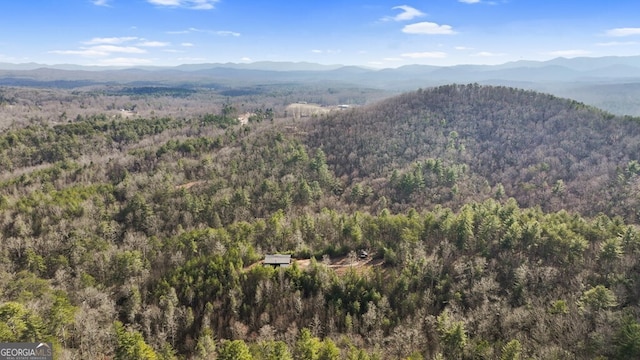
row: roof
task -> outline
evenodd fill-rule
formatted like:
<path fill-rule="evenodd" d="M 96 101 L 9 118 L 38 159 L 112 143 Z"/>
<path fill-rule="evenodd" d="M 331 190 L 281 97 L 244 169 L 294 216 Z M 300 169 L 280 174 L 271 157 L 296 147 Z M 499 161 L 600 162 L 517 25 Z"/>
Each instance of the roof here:
<path fill-rule="evenodd" d="M 265 257 L 264 264 L 279 265 L 287 265 L 291 263 L 291 255 L 279 254 L 273 254 L 271 255 L 266 255 Z"/>

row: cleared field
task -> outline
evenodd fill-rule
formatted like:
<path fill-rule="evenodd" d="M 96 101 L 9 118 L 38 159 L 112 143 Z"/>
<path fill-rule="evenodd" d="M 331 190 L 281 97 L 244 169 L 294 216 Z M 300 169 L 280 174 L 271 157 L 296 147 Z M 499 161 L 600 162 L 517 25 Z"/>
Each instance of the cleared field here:
<path fill-rule="evenodd" d="M 374 259 L 372 256 L 365 259 L 360 259 L 356 258 L 352 259 L 346 256 L 342 256 L 330 260 L 330 262 L 325 264 L 328 268 L 332 269 L 339 275 L 343 275 L 350 270 L 353 270 L 360 274 L 370 270 L 374 267 L 382 266 L 384 263 L 384 259 Z M 311 263 L 311 259 L 295 259 L 293 260 L 300 269 L 307 269 Z M 250 269 L 255 266 L 261 266 L 264 262 L 261 260 L 246 267 L 245 270 Z M 319 260 L 317 261 L 321 262 L 323 261 Z"/>
<path fill-rule="evenodd" d="M 294 103 L 287 106 L 285 113 L 285 117 L 302 118 L 322 115 L 327 113 L 341 109 L 339 106 L 321 106 L 316 104 L 298 103 Z"/>

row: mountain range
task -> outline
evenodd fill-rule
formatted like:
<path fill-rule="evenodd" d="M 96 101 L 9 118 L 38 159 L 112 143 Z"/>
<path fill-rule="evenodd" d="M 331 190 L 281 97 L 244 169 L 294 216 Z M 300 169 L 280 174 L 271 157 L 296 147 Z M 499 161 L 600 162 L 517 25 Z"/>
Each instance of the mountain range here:
<path fill-rule="evenodd" d="M 83 72 L 86 79 L 101 79 L 87 72 L 105 72 L 109 73 L 133 69 L 149 72 L 170 73 L 177 77 L 181 74 L 188 78 L 192 75 L 218 74 L 225 71 L 250 71 L 259 78 L 278 77 L 295 78 L 303 79 L 314 76 L 329 80 L 354 81 L 360 83 L 382 83 L 389 86 L 402 88 L 402 83 L 408 80 L 436 82 L 456 80 L 471 81 L 485 81 L 492 80 L 541 82 L 539 81 L 598 81 L 624 78 L 636 81 L 640 79 L 640 56 L 620 57 L 600 57 L 558 58 L 546 61 L 522 61 L 510 62 L 498 65 L 457 65 L 453 66 L 409 65 L 393 68 L 378 69 L 359 66 L 327 65 L 305 62 L 279 62 L 265 61 L 249 63 L 217 63 L 185 64 L 172 67 L 152 66 L 124 67 L 86 66 L 70 64 L 47 65 L 36 63 L 27 63 L 17 64 L 0 62 L 0 70 L 5 77 L 10 72 L 30 71 L 46 69 Z M 65 74 L 74 77 L 81 75 Z"/>
<path fill-rule="evenodd" d="M 34 63 L 18 64 L 0 63 L 0 85 L 9 86 L 63 87 L 68 88 L 92 85 L 144 83 L 157 85 L 206 86 L 217 84 L 240 87 L 261 84 L 281 84 L 285 83 L 308 84 L 341 84 L 360 87 L 384 89 L 395 93 L 414 89 L 454 83 L 476 83 L 490 85 L 504 85 L 547 92 L 585 102 L 616 114 L 640 116 L 640 93 L 637 86 L 631 85 L 640 83 L 640 56 L 626 57 L 600 57 L 558 58 L 547 61 L 519 61 L 496 65 L 463 65 L 449 66 L 409 65 L 396 68 L 377 69 L 357 66 L 327 65 L 302 62 L 271 62 L 186 64 L 173 67 L 146 67 L 124 68 L 70 65 L 46 65 Z"/>

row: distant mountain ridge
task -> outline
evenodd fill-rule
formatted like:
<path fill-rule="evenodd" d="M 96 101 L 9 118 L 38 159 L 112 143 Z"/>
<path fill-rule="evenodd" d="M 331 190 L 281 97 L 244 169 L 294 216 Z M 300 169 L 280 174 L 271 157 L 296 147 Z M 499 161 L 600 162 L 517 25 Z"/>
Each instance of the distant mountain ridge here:
<path fill-rule="evenodd" d="M 49 69 L 73 71 L 118 71 L 128 69 L 137 69 L 151 71 L 164 71 L 171 70 L 183 72 L 195 72 L 216 69 L 228 69 L 281 72 L 323 72 L 327 73 L 348 71 L 355 74 L 383 74 L 387 73 L 400 74 L 458 74 L 475 76 L 481 78 L 487 78 L 479 74 L 488 74 L 501 75 L 508 79 L 508 75 L 516 70 L 550 69 L 552 73 L 559 69 L 566 70 L 577 77 L 585 75 L 596 76 L 599 70 L 612 69 L 624 69 L 626 73 L 617 75 L 621 77 L 640 77 L 640 56 L 616 57 L 604 57 L 557 58 L 546 61 L 518 61 L 495 65 L 463 65 L 441 66 L 412 64 L 399 67 L 378 69 L 360 66 L 335 64 L 329 65 L 307 62 L 286 62 L 264 61 L 245 63 L 212 63 L 184 64 L 176 66 L 136 66 L 130 67 L 88 66 L 69 64 L 60 64 L 50 65 L 35 63 L 12 63 L 0 62 L 0 71 L 31 71 L 44 68 Z M 608 72 L 605 76 L 612 76 Z"/>
<path fill-rule="evenodd" d="M 547 61 L 519 61 L 496 65 L 458 65 L 452 66 L 408 65 L 396 68 L 375 69 L 357 66 L 325 65 L 306 62 L 277 62 L 267 61 L 248 63 L 218 63 L 186 64 L 173 67 L 148 66 L 122 68 L 63 64 L 57 65 L 0 63 L 0 85 L 7 86 L 71 87 L 76 86 L 115 84 L 130 84 L 134 82 L 142 82 L 173 86 L 202 86 L 213 83 L 220 83 L 226 86 L 243 86 L 261 84 L 306 83 L 338 83 L 367 88 L 374 88 L 397 92 L 455 83 L 477 83 L 487 85 L 504 85 L 547 92 L 560 96 L 579 100 L 615 113 L 640 116 L 640 92 L 622 93 L 617 90 L 607 93 L 601 92 L 603 86 L 625 86 L 640 83 L 640 56 L 618 57 L 600 57 L 558 58 Z"/>

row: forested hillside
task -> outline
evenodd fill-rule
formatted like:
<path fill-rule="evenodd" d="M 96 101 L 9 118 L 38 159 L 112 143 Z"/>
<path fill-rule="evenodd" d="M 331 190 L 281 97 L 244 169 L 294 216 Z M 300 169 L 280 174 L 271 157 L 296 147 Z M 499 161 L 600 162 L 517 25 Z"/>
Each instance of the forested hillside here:
<path fill-rule="evenodd" d="M 640 119 L 615 117 L 577 102 L 510 88 L 454 85 L 416 91 L 366 106 L 300 119 L 289 119 L 258 112 L 243 126 L 236 119 L 237 109 L 250 104 L 219 102 L 219 112 L 184 117 L 80 115 L 52 124 L 39 118 L 15 124 L 0 133 L 0 341 L 51 341 L 59 359 L 588 359 L 597 358 L 628 359 L 640 357 L 640 233 L 638 229 Z M 288 268 L 264 267 L 259 261 L 272 252 L 292 254 L 296 261 Z M 146 94 L 137 99 L 148 104 L 159 103 L 158 94 Z M 359 250 L 368 250 L 369 257 L 358 258 Z"/>
<path fill-rule="evenodd" d="M 375 186 L 382 184 L 381 191 L 390 198 L 409 207 L 419 204 L 440 204 L 457 207 L 472 200 L 479 201 L 490 198 L 514 197 L 524 207 L 540 206 L 544 211 L 572 210 L 591 217 L 601 213 L 621 216 L 635 223 L 638 209 L 636 176 L 640 168 L 640 119 L 629 117 L 619 118 L 577 102 L 539 93 L 503 87 L 492 87 L 452 85 L 404 94 L 369 107 L 308 123 L 309 146 L 323 148 L 333 169 L 348 185 Z"/>

